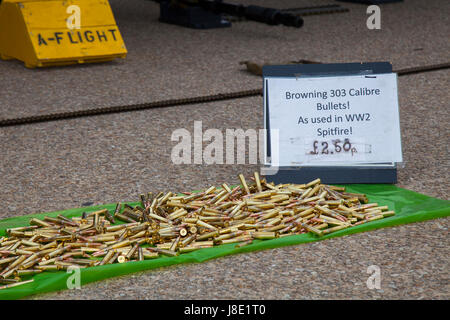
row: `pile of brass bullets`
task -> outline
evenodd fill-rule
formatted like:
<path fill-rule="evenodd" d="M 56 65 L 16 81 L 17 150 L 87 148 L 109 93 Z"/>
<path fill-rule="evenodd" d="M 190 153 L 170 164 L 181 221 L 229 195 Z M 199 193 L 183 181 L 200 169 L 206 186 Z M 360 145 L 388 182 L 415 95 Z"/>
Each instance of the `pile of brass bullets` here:
<path fill-rule="evenodd" d="M 199 192 L 178 194 L 170 192 L 165 193 L 140 195 L 140 205 L 134 206 L 118 203 L 113 214 L 106 209 L 85 213 L 80 217 L 67 218 L 61 215 L 41 219 L 31 218 L 29 226 L 7 229 L 8 237 L 0 238 L 0 283 L 5 284 L 1 288 L 20 285 L 21 277 L 47 271 L 63 270 L 75 266 L 80 268 L 156 258 L 160 255 L 172 256 L 222 244 L 237 243 L 239 247 L 249 244 L 255 239 L 269 239 L 310 232 L 319 236 L 364 223 L 394 215 L 386 206 L 380 206 L 376 203 L 369 204 L 366 195 L 345 192 L 345 188 L 321 184 L 320 178 L 305 184 L 285 184 L 275 185 L 262 180 L 256 172 L 250 184 L 239 174 L 240 185 L 232 188 L 225 183 L 219 188 L 212 186 Z M 126 223 L 119 224 L 116 220 Z"/>

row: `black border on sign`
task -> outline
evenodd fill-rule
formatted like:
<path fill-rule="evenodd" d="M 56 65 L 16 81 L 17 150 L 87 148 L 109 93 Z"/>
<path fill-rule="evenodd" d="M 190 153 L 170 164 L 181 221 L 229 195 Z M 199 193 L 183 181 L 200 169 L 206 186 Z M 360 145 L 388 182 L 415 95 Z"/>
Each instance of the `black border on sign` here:
<path fill-rule="evenodd" d="M 280 65 L 268 65 L 262 67 L 264 91 L 263 91 L 265 106 L 263 109 L 264 115 L 264 128 L 267 129 L 266 152 L 266 157 L 271 157 L 270 131 L 269 108 L 269 102 L 268 77 L 284 77 L 295 78 L 303 76 L 313 76 L 322 77 L 352 75 L 372 75 L 392 73 L 392 65 L 388 62 L 370 62 L 366 63 L 345 63 L 323 64 L 302 64 Z M 270 176 L 270 180 L 276 183 L 285 183 L 289 182 L 300 183 L 304 183 L 319 177 L 323 183 L 388 183 L 392 184 L 397 182 L 397 168 L 390 166 L 344 166 L 306 167 L 280 167 L 277 174 Z"/>

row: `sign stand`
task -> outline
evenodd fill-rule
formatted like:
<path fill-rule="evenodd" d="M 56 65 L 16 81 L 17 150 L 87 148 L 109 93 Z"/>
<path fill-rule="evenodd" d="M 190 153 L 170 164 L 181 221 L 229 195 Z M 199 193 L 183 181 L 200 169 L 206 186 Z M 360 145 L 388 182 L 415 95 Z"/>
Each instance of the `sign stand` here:
<path fill-rule="evenodd" d="M 397 183 L 397 165 L 397 161 L 376 163 L 364 162 L 344 165 L 336 161 L 336 165 L 327 163 L 323 165 L 312 165 L 308 163 L 296 165 L 286 165 L 281 162 L 275 174 L 267 175 L 267 178 L 276 183 L 305 183 L 320 177 L 323 183 L 335 184 L 360 183 Z M 269 113 L 274 112 L 275 107 L 269 104 L 269 96 L 274 93 L 270 91 L 268 79 L 273 78 L 295 79 L 314 78 L 323 78 L 353 76 L 375 77 L 382 74 L 392 74 L 392 65 L 387 62 L 377 62 L 375 63 L 318 64 L 294 65 L 271 65 L 263 67 L 264 97 L 264 125 L 267 130 L 266 148 L 265 153 L 266 159 L 270 159 L 272 149 L 270 133 L 274 115 Z M 281 102 L 286 103 L 292 103 L 291 107 L 295 107 L 295 113 L 302 113 L 305 108 L 313 109 L 314 102 L 300 100 L 295 102 Z M 287 150 L 277 150 L 283 155 Z M 401 148 L 396 145 L 401 157 Z M 398 110 L 392 110 L 392 113 L 397 113 L 398 118 Z M 287 128 L 277 128 L 281 132 Z M 353 107 L 351 112 L 355 112 L 357 108 Z M 398 94 L 395 90 L 395 100 Z M 398 141 L 400 134 L 398 129 Z M 298 149 L 298 145 L 292 149 Z M 282 96 L 280 92 L 277 96 Z M 318 114 L 320 113 L 314 110 Z"/>

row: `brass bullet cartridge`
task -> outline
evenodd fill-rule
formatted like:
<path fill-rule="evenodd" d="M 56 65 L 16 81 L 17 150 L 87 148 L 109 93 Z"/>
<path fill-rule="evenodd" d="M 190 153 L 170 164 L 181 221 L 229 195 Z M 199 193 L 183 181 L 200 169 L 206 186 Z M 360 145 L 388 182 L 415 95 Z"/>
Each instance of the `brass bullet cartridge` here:
<path fill-rule="evenodd" d="M 372 221 L 380 219 L 382 219 L 385 217 L 381 214 L 379 215 L 372 216 L 367 218 L 368 221 Z"/>
<path fill-rule="evenodd" d="M 222 240 L 231 238 L 239 236 L 243 234 L 245 232 L 241 230 L 242 231 L 231 232 L 233 233 L 228 233 L 218 236 L 214 238 L 214 241 L 220 241 Z"/>
<path fill-rule="evenodd" d="M 123 255 L 119 255 L 117 259 L 118 263 L 122 263 L 126 262 L 126 257 Z"/>
<path fill-rule="evenodd" d="M 258 172 L 254 172 L 254 177 L 256 185 L 258 192 L 262 192 L 261 180 Z"/>
<path fill-rule="evenodd" d="M 103 265 L 107 264 L 108 261 L 115 255 L 116 251 L 114 250 L 109 250 L 103 258 L 99 264 L 99 265 Z"/>
<path fill-rule="evenodd" d="M 29 283 L 33 282 L 34 280 L 35 279 L 31 279 L 29 280 L 28 280 L 20 282 L 13 283 L 1 286 L 0 285 L 0 290 L 9 288 L 23 285 Z"/>
<path fill-rule="evenodd" d="M 216 204 L 216 205 L 222 202 L 228 198 L 231 194 L 230 193 L 226 193 L 214 203 Z"/>
<path fill-rule="evenodd" d="M 212 193 L 216 190 L 216 187 L 214 186 L 213 186 L 209 187 L 209 188 L 205 190 L 204 194 L 207 195 L 211 194 Z"/>
<path fill-rule="evenodd" d="M 239 237 L 232 238 L 230 239 L 226 239 L 221 241 L 221 244 L 226 244 L 242 242 L 253 240 L 251 236 L 241 236 Z"/>
<path fill-rule="evenodd" d="M 173 193 L 169 191 L 170 192 L 168 192 L 158 201 L 158 205 L 163 205 L 168 199 L 170 197 L 174 194 Z"/>
<path fill-rule="evenodd" d="M 374 210 L 378 210 L 385 211 L 389 210 L 388 207 L 389 206 L 379 206 L 375 207 L 366 209 L 366 212 Z"/>
<path fill-rule="evenodd" d="M 12 269 L 20 265 L 27 257 L 28 256 L 22 255 L 21 255 L 5 269 L 4 269 L 0 275 L 7 270 Z"/>
<path fill-rule="evenodd" d="M 134 225 L 138 225 L 138 223 L 131 223 L 129 224 L 123 224 L 119 225 L 111 226 L 106 227 L 105 230 L 107 232 L 115 232 L 120 230 L 125 229 L 128 227 L 126 226 Z"/>
<path fill-rule="evenodd" d="M 289 231 L 295 227 L 296 226 L 292 223 L 287 225 L 286 224 L 285 228 L 284 228 L 280 230 L 279 231 L 280 234 L 285 233 Z"/>
<path fill-rule="evenodd" d="M 55 250 L 57 249 L 54 249 L 59 247 L 57 246 L 53 246 L 55 247 L 51 247 L 47 249 L 39 251 L 38 254 L 40 257 L 44 257 Z"/>
<path fill-rule="evenodd" d="M 173 196 L 169 197 L 169 199 L 167 200 L 174 201 L 179 201 L 183 203 L 186 196 L 181 195 L 179 196 Z"/>
<path fill-rule="evenodd" d="M 92 217 L 96 215 L 105 215 L 106 211 L 107 212 L 109 211 L 106 209 L 99 209 L 101 210 L 94 211 L 89 213 L 88 216 L 88 217 Z"/>
<path fill-rule="evenodd" d="M 34 230 L 40 227 L 37 225 L 31 225 L 29 226 L 19 227 L 6 229 L 6 231 L 8 234 L 12 231 L 25 231 Z M 6 238 L 2 237 L 3 241 L 0 241 L 0 243 L 4 241 L 5 239 Z"/>
<path fill-rule="evenodd" d="M 122 221 L 131 223 L 136 222 L 136 221 L 129 217 L 122 214 L 117 213 L 115 214 L 115 218 L 117 218 L 117 219 Z M 111 230 L 110 228 L 109 230 Z"/>
<path fill-rule="evenodd" d="M 308 183 L 307 183 L 305 187 L 308 188 L 317 184 L 320 184 L 321 183 L 321 179 L 319 178 L 317 179 L 316 179 Z"/>
<path fill-rule="evenodd" d="M 20 239 L 16 239 L 12 240 L 5 241 L 2 243 L 2 247 L 6 247 L 14 244 L 20 241 L 18 240 Z"/>
<path fill-rule="evenodd" d="M 115 262 L 115 260 L 116 262 L 120 254 L 120 252 L 115 252 L 115 253 L 111 259 L 109 260 L 108 261 L 106 264 L 111 264 Z"/>
<path fill-rule="evenodd" d="M 190 246 L 196 246 L 194 247 L 204 248 L 211 247 L 215 244 L 214 243 L 213 241 L 195 241 L 190 244 Z"/>
<path fill-rule="evenodd" d="M 69 249 L 69 246 L 64 246 L 66 247 L 62 247 L 52 251 L 53 252 L 48 253 L 46 257 L 51 258 L 55 257 L 56 256 L 60 255 L 64 252 Z"/>
<path fill-rule="evenodd" d="M 1 277 L 5 279 L 10 277 L 10 276 L 14 275 L 14 274 L 16 271 L 17 267 L 15 267 L 13 268 L 6 269 L 1 273 Z"/>
<path fill-rule="evenodd" d="M 129 235 L 137 233 L 143 231 L 147 230 L 150 224 L 147 222 L 143 222 L 145 223 L 142 223 L 127 230 Z"/>
<path fill-rule="evenodd" d="M 130 245 L 130 240 L 125 240 L 114 244 L 110 246 L 111 249 L 115 249 Z"/>
<path fill-rule="evenodd" d="M 134 212 L 139 215 L 142 214 L 145 210 L 145 209 L 139 206 L 135 206 L 133 209 Z"/>
<path fill-rule="evenodd" d="M 138 249 L 138 261 L 143 261 L 144 259 L 143 249 L 144 248 L 140 247 Z"/>
<path fill-rule="evenodd" d="M 281 230 L 285 228 L 286 226 L 283 224 L 278 224 L 278 225 L 262 229 L 261 231 L 273 232 Z"/>
<path fill-rule="evenodd" d="M 344 229 L 348 227 L 348 225 L 340 225 L 342 226 L 337 226 L 323 230 L 322 231 L 322 232 L 324 235 L 327 234 L 337 231 Z"/>
<path fill-rule="evenodd" d="M 122 206 L 122 205 L 119 201 L 116 205 L 114 212 L 114 215 L 118 213 L 120 213 Z"/>
<path fill-rule="evenodd" d="M 21 242 L 19 241 L 17 242 L 10 247 L 9 246 L 9 250 L 13 251 L 17 249 L 21 244 Z"/>
<path fill-rule="evenodd" d="M 312 196 L 314 197 L 309 197 L 304 199 L 297 203 L 300 204 L 305 204 L 311 202 L 313 202 L 321 199 L 317 196 Z"/>
<path fill-rule="evenodd" d="M 319 230 L 324 229 L 328 227 L 328 224 L 326 223 L 323 223 L 319 224 L 314 226 L 314 227 Z"/>
<path fill-rule="evenodd" d="M 343 202 L 342 200 L 326 200 L 324 201 L 320 201 L 316 204 L 323 206 L 324 205 L 328 205 L 333 207 L 337 207 L 342 206 Z M 347 207 L 343 207 L 346 209 L 347 209 Z M 350 210 L 349 210 L 350 212 L 352 211 Z"/>
<path fill-rule="evenodd" d="M 303 199 L 309 196 L 312 190 L 312 188 L 307 188 L 301 195 L 299 198 L 299 199 Z"/>
<path fill-rule="evenodd" d="M 115 240 L 115 236 L 111 235 L 108 236 L 104 235 L 102 236 L 97 236 L 93 239 L 92 240 L 92 241 L 101 242 L 113 241 Z"/>
<path fill-rule="evenodd" d="M 359 212 L 362 211 L 366 210 L 371 208 L 378 207 L 378 203 L 372 203 L 368 204 L 365 204 L 352 207 L 352 209 Z"/>
<path fill-rule="evenodd" d="M 66 260 L 65 261 L 72 264 L 73 266 L 74 264 L 81 265 L 92 266 L 97 262 L 96 260 L 84 259 L 78 259 L 70 258 Z"/>
<path fill-rule="evenodd" d="M 199 220 L 197 220 L 196 224 L 199 226 L 206 228 L 210 230 L 212 230 L 216 231 L 217 229 L 217 228 L 203 221 Z"/>
<path fill-rule="evenodd" d="M 60 214 L 56 216 L 58 217 L 57 218 L 61 220 L 63 223 L 76 227 L 80 226 L 76 223 L 76 222 L 71 219 L 68 218 Z"/>
<path fill-rule="evenodd" d="M 126 255 L 127 260 L 131 260 L 135 254 L 136 254 L 139 247 L 138 243 L 137 245 L 136 243 L 128 252 Z"/>
<path fill-rule="evenodd" d="M 341 221 L 346 222 L 347 220 L 348 219 L 343 216 L 342 216 L 331 210 L 322 206 L 316 205 L 314 208 L 322 212 L 326 215 L 331 216 L 331 217 Z"/>
<path fill-rule="evenodd" d="M 47 222 L 60 225 L 61 224 L 63 224 L 64 220 L 59 219 L 46 216 L 44 218 L 45 223 L 46 222 Z"/>
<path fill-rule="evenodd" d="M 128 208 L 125 208 L 122 213 L 123 214 L 119 214 L 122 215 L 126 216 L 134 221 L 140 221 L 141 215 L 140 213 L 136 213 L 136 212 Z M 117 215 L 116 216 L 117 218 Z"/>
<path fill-rule="evenodd" d="M 56 264 L 57 270 L 67 270 L 72 267 L 83 268 L 87 267 L 83 265 L 72 264 L 59 262 L 61 264 L 57 265 Z"/>
<path fill-rule="evenodd" d="M 108 221 L 112 224 L 115 224 L 115 220 L 113 216 L 110 214 L 108 210 L 105 213 L 105 217 L 107 220 Z"/>
<path fill-rule="evenodd" d="M 365 219 L 365 215 L 361 213 L 355 212 L 353 212 L 352 215 L 358 219 L 360 220 Z"/>
<path fill-rule="evenodd" d="M 129 237 L 130 242 L 132 240 L 138 240 L 143 237 L 147 234 L 147 231 L 145 230 L 140 232 L 139 232 L 135 234 L 134 235 Z"/>
<path fill-rule="evenodd" d="M 372 210 L 370 211 L 366 211 L 362 213 L 366 215 L 366 217 L 369 216 L 378 215 L 382 214 L 382 211 L 380 210 Z"/>
<path fill-rule="evenodd" d="M 44 221 L 40 220 L 36 218 L 32 218 L 29 223 L 32 225 L 35 225 L 43 227 L 51 227 L 51 224 L 48 223 Z"/>
<path fill-rule="evenodd" d="M 160 216 L 153 213 L 149 213 L 149 215 L 148 213 L 149 217 L 153 218 L 166 223 L 169 223 L 169 220 L 165 218 Z"/>
<path fill-rule="evenodd" d="M 322 231 L 305 223 L 299 222 L 298 223 L 299 225 L 309 231 L 319 236 L 322 236 L 324 231 Z"/>
<path fill-rule="evenodd" d="M 244 227 L 245 224 L 244 223 L 240 223 L 238 224 L 237 224 L 227 228 L 219 230 L 219 234 L 224 234 L 237 231 L 240 228 Z"/>
<path fill-rule="evenodd" d="M 181 241 L 181 246 L 184 247 L 188 245 L 194 241 L 196 237 L 196 235 L 194 234 L 192 234 Z"/>
<path fill-rule="evenodd" d="M 275 208 L 275 204 L 273 203 L 265 203 L 263 204 L 257 204 L 256 207 L 263 210 L 270 209 L 271 209 Z"/>
<path fill-rule="evenodd" d="M 244 246 L 249 245 L 253 243 L 253 239 L 249 239 L 251 240 L 247 240 L 240 243 L 236 245 L 235 244 L 235 248 L 240 248 Z"/>
<path fill-rule="evenodd" d="M 179 233 L 181 235 L 179 236 L 185 237 L 187 234 L 188 233 L 186 229 L 184 228 L 182 228 Z"/>
<path fill-rule="evenodd" d="M 36 269 L 28 269 L 26 270 L 15 270 L 14 275 L 18 277 L 25 276 L 33 275 L 42 272 L 42 270 Z"/>
<path fill-rule="evenodd" d="M 13 261 L 17 259 L 17 257 L 15 256 L 13 257 L 12 257 L 0 259 L 0 265 L 6 264 Z"/>
<path fill-rule="evenodd" d="M 178 249 L 180 253 L 186 253 L 191 252 L 193 251 L 201 249 L 199 247 L 191 246 L 185 246 L 187 247 L 183 247 Z"/>
<path fill-rule="evenodd" d="M 57 265 L 40 265 L 35 268 L 41 270 L 46 271 L 55 271 L 62 270 L 62 267 Z"/>
<path fill-rule="evenodd" d="M 215 237 L 215 236 L 219 235 L 219 231 L 217 230 L 215 231 L 214 231 L 202 234 L 198 236 L 197 235 L 197 240 L 203 240 Z"/>
<path fill-rule="evenodd" d="M 15 252 L 18 255 L 24 255 L 29 256 L 33 254 L 34 252 L 24 250 L 20 249 L 16 249 Z"/>
<path fill-rule="evenodd" d="M 335 219 L 327 216 L 321 215 L 317 218 L 313 219 L 313 220 L 318 222 L 330 224 L 335 226 L 340 225 L 348 225 L 348 222 L 343 222 L 340 220 Z"/>
<path fill-rule="evenodd" d="M 266 220 L 270 218 L 274 217 L 278 215 L 280 210 L 278 209 L 275 209 L 267 211 L 267 213 L 262 216 L 258 219 L 256 220 L 259 221 Z"/>
<path fill-rule="evenodd" d="M 158 253 L 169 256 L 177 256 L 178 254 L 178 252 L 170 251 L 171 250 L 159 249 L 155 249 Z"/>
<path fill-rule="evenodd" d="M 222 190 L 218 193 L 212 198 L 208 201 L 209 204 L 213 204 L 222 197 L 227 194 L 227 191 L 226 190 Z"/>
<path fill-rule="evenodd" d="M 240 211 L 243 206 L 246 206 L 246 202 L 244 201 L 242 201 L 234 207 L 230 214 L 230 217 L 232 217 L 238 212 Z"/>
<path fill-rule="evenodd" d="M 94 253 L 100 251 L 100 249 L 92 247 L 81 247 L 80 250 L 86 253 Z"/>
<path fill-rule="evenodd" d="M 254 200 L 268 198 L 272 196 L 277 194 L 277 191 L 269 190 L 271 191 L 265 191 L 251 195 L 251 199 L 256 199 Z"/>
<path fill-rule="evenodd" d="M 276 233 L 274 232 L 254 232 L 250 235 L 255 239 L 272 239 L 276 238 Z"/>
<path fill-rule="evenodd" d="M 19 237 L 24 237 L 25 235 L 25 233 L 20 231 L 10 231 L 9 235 L 12 237 L 12 236 Z"/>
<path fill-rule="evenodd" d="M 143 249 L 143 255 L 144 259 L 153 259 L 158 257 L 159 256 L 158 252 L 151 252 L 147 250 Z"/>
<path fill-rule="evenodd" d="M 275 217 L 277 218 L 273 218 L 269 220 L 265 223 L 264 227 L 271 226 L 273 226 L 280 223 L 281 222 L 281 218 L 279 217 Z"/>
<path fill-rule="evenodd" d="M 142 207 L 142 208 L 146 208 L 146 204 L 147 200 L 145 194 L 141 194 L 139 195 L 140 199 L 140 203 Z"/>
<path fill-rule="evenodd" d="M 174 220 L 186 215 L 187 215 L 188 212 L 183 208 L 181 208 L 175 211 L 171 214 L 170 214 L 168 218 L 171 220 Z"/>
<path fill-rule="evenodd" d="M 20 279 L 15 278 L 5 279 L 1 279 L 0 277 L 0 284 L 8 284 L 15 283 L 19 282 Z"/>
<path fill-rule="evenodd" d="M 226 183 L 223 183 L 222 185 L 223 189 L 224 189 L 229 193 L 233 192 L 232 191 Z"/>
<path fill-rule="evenodd" d="M 250 191 L 245 179 L 246 178 L 242 175 L 244 174 L 239 174 L 239 176 L 238 176 L 240 180 L 242 186 L 246 194 L 250 194 Z"/>
<path fill-rule="evenodd" d="M 382 215 L 384 218 L 389 217 L 395 215 L 395 212 L 393 211 L 386 211 L 382 213 Z"/>

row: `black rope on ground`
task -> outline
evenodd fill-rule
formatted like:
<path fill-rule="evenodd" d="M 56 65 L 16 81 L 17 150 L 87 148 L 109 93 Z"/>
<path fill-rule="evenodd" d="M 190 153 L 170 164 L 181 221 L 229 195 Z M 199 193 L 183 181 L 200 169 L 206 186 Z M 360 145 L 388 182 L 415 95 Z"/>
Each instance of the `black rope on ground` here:
<path fill-rule="evenodd" d="M 96 108 L 85 110 L 64 112 L 26 117 L 6 119 L 0 119 L 0 127 L 16 126 L 21 125 L 69 119 L 93 116 L 106 114 L 126 112 L 150 109 L 155 108 L 168 107 L 184 105 L 205 103 L 210 102 L 236 99 L 262 95 L 262 89 L 248 90 L 204 96 L 193 97 L 189 98 L 164 100 L 146 103 L 120 106 L 104 107 Z M 400 76 L 445 69 L 450 68 L 450 62 L 447 63 L 425 66 L 407 68 L 394 71 Z"/>

